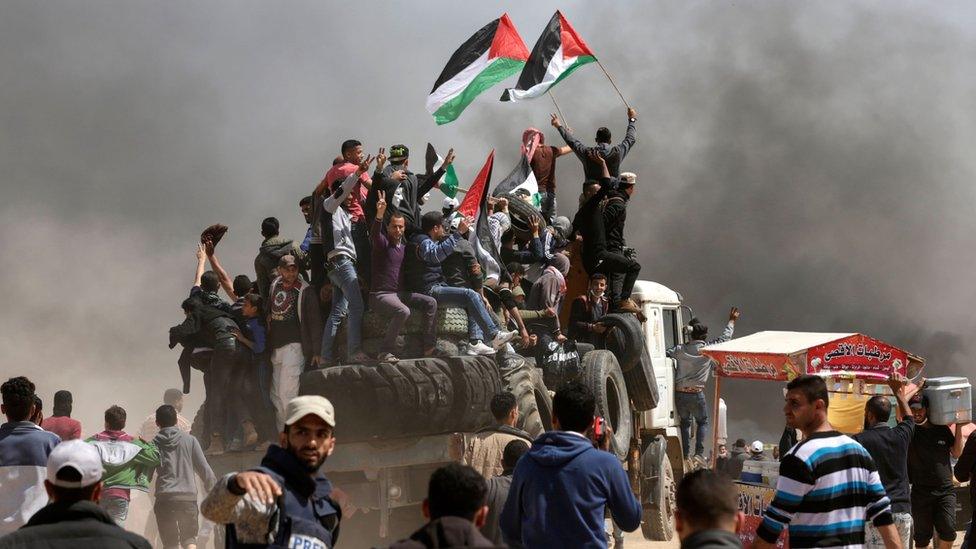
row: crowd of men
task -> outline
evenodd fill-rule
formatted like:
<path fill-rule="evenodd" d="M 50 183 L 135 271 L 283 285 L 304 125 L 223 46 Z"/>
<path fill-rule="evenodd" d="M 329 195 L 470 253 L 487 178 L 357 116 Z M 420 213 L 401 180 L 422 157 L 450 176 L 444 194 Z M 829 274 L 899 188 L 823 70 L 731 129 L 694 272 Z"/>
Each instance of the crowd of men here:
<path fill-rule="evenodd" d="M 489 199 L 488 225 L 498 265 L 489 269 L 476 241 L 474 221 L 457 210 L 457 200 L 446 200 L 443 210 L 420 211 L 456 157 L 452 148 L 436 169 L 428 162 L 424 174 L 412 172 L 410 149 L 401 143 L 367 156 L 360 140 L 347 139 L 320 183 L 298 203 L 308 228 L 302 240 L 283 237 L 277 217 L 264 218 L 259 229 L 262 237 L 254 263 L 254 274 L 229 275 L 217 255 L 217 246 L 228 228 L 217 224 L 206 229 L 197 248 L 197 267 L 189 296 L 183 301 L 184 321 L 170 330 L 170 346 L 182 345 L 179 366 L 187 392 L 192 368 L 202 371 L 206 397 L 202 439 L 208 455 L 254 448 L 276 441 L 276 427 L 284 422 L 287 402 L 298 394 L 300 376 L 305 371 L 347 363 L 396 362 L 403 358 L 443 356 L 452 352 L 514 360 L 571 337 L 588 342 L 605 330 L 598 320 L 611 311 L 641 313 L 630 297 L 641 267 L 623 237 L 627 206 L 635 189 L 636 175 L 619 169 L 635 142 L 636 111 L 628 109 L 628 127 L 623 141 L 613 146 L 609 129 L 599 128 L 594 146 L 585 145 L 553 115 L 551 122 L 567 143 L 562 147 L 547 146 L 542 131 L 529 127 L 521 145 L 540 188 L 537 196 L 519 192 Z M 572 221 L 558 213 L 555 199 L 557 158 L 572 152 L 581 160 L 584 176 L 579 207 Z M 469 332 L 456 349 L 437 344 L 437 310 L 452 307 L 465 310 Z M 559 321 L 567 291 L 567 276 L 573 261 L 583 266 L 592 280 L 581 304 L 573 303 L 568 327 Z M 515 199 L 537 206 L 521 223 L 527 230 L 515 230 L 509 205 Z M 385 333 L 363 334 L 366 311 L 384 321 Z M 404 326 L 412 316 L 419 317 L 420 334 L 405 334 Z"/>

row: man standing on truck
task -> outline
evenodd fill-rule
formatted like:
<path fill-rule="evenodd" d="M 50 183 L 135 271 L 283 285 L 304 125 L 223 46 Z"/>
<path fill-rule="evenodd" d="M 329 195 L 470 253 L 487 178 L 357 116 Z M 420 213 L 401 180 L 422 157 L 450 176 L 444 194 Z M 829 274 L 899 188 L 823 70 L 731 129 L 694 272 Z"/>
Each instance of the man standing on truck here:
<path fill-rule="evenodd" d="M 740 317 L 738 309 L 734 306 L 730 312 L 729 319 L 725 329 L 719 338 L 706 341 L 708 328 L 695 318 L 690 321 L 690 342 L 683 344 L 679 344 L 667 351 L 667 356 L 675 360 L 675 408 L 681 422 L 680 428 L 685 459 L 690 459 L 694 456 L 704 462 L 704 447 L 708 432 L 708 406 L 705 398 L 704 391 L 710 374 L 716 366 L 714 360 L 700 353 L 702 347 L 727 341 L 733 337 L 736 320 Z M 691 445 L 691 435 L 692 419 L 696 425 L 694 454 Z"/>
<path fill-rule="evenodd" d="M 901 543 L 892 519 L 890 503 L 873 461 L 867 451 L 852 439 L 833 429 L 827 418 L 829 398 L 825 381 L 817 375 L 803 375 L 788 383 L 784 411 L 788 424 L 803 431 L 803 441 L 794 446 L 781 460 L 775 496 L 767 508 L 753 544 L 753 549 L 772 549 L 783 530 L 789 528 L 789 546 L 796 548 L 819 547 L 858 547 L 864 544 L 864 526 L 870 520 L 878 530 L 887 549 L 901 549 Z"/>
<path fill-rule="evenodd" d="M 620 165 L 636 141 L 636 109 L 627 107 L 628 124 L 625 136 L 622 142 L 615 146 L 611 146 L 611 131 L 603 126 L 596 131 L 596 146 L 587 146 L 574 136 L 571 130 L 563 126 L 558 116 L 551 114 L 551 123 L 559 132 L 568 145 L 577 156 L 583 165 L 585 180 L 591 180 L 600 179 L 602 167 L 593 157 L 594 153 L 604 160 L 612 177 L 618 177 L 620 173 Z"/>
<path fill-rule="evenodd" d="M 279 437 L 280 446 L 270 445 L 259 467 L 249 471 L 228 474 L 219 480 L 201 505 L 202 515 L 216 523 L 227 525 L 228 543 L 270 545 L 278 547 L 327 547 L 331 549 L 338 540 L 341 510 L 331 498 L 332 484 L 319 470 L 334 450 L 335 413 L 332 404 L 322 396 L 301 396 L 293 399 L 287 405 L 284 428 Z"/>
<path fill-rule="evenodd" d="M 633 493 L 626 473 L 617 458 L 609 450 L 610 435 L 603 437 L 603 448 L 598 450 L 586 434 L 594 424 L 595 399 L 591 391 L 579 381 L 566 384 L 558 390 L 553 401 L 553 431 L 546 432 L 533 443 L 532 448 L 518 463 L 514 471 L 508 498 L 500 518 L 500 527 L 506 541 L 511 545 L 528 547 L 608 547 L 604 525 L 607 509 L 616 524 L 626 531 L 634 531 L 640 526 L 642 511 L 640 502 Z"/>
<path fill-rule="evenodd" d="M 946 425 L 933 425 L 928 417 L 929 401 L 925 394 L 919 393 L 911 398 L 910 403 L 916 427 L 908 451 L 908 472 L 911 483 L 911 506 L 914 522 L 914 540 L 916 548 L 926 548 L 933 538 L 933 528 L 938 535 L 940 549 L 950 549 L 956 537 L 955 509 L 956 499 L 952 478 L 950 456 L 958 458 L 962 451 L 963 438 L 960 423 L 955 424 L 955 433 Z"/>
<path fill-rule="evenodd" d="M 887 382 L 897 401 L 898 423 L 895 428 L 890 428 L 887 423 L 891 413 L 891 402 L 887 396 L 877 395 L 868 400 L 865 406 L 864 431 L 851 437 L 866 448 L 876 463 L 880 477 L 891 503 L 894 523 L 904 547 L 908 548 L 911 535 L 912 523 L 912 512 L 908 474 L 908 451 L 915 429 L 914 419 L 908 402 L 918 390 L 917 385 L 910 388 L 899 376 L 892 376 Z M 883 542 L 876 528 L 868 523 L 865 528 L 865 546 L 870 549 L 883 547 Z"/>

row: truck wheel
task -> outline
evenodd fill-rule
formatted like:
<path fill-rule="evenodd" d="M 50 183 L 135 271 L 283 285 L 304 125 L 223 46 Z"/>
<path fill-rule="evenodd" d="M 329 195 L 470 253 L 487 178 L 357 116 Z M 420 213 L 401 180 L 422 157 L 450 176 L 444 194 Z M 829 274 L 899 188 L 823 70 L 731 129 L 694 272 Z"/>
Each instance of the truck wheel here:
<path fill-rule="evenodd" d="M 611 449 L 621 461 L 627 457 L 633 430 L 630 403 L 625 382 L 616 358 L 610 351 L 597 350 L 589 353 L 583 358 L 583 371 L 582 380 L 593 392 L 596 402 L 596 414 L 603 417 L 612 429 L 614 434 Z"/>
<path fill-rule="evenodd" d="M 602 317 L 598 322 L 611 328 L 601 338 L 600 347 L 612 352 L 617 358 L 622 372 L 626 373 L 638 365 L 641 358 L 641 351 L 645 346 L 642 327 L 635 315 L 627 313 L 612 313 Z"/>
<path fill-rule="evenodd" d="M 648 494 L 653 498 L 650 504 L 644 503 L 641 522 L 642 533 L 646 539 L 657 541 L 670 541 L 673 536 L 673 518 L 675 506 L 675 481 L 672 466 L 666 454 L 662 453 L 660 457 L 661 462 L 657 468 L 659 475 L 658 481 L 654 485 L 654 493 Z"/>
<path fill-rule="evenodd" d="M 454 388 L 454 405 L 450 414 L 452 418 L 452 430 L 463 431 L 475 431 L 493 423 L 490 411 L 490 402 L 494 395 L 501 391 L 502 386 L 498 368 L 491 357 L 477 356 L 461 356 L 447 359 L 446 370 L 451 377 Z"/>
<path fill-rule="evenodd" d="M 443 338 L 468 337 L 468 317 L 465 309 L 455 307 L 441 308 L 439 307 L 437 312 L 436 327 L 436 333 L 438 337 Z"/>
<path fill-rule="evenodd" d="M 514 395 L 518 403 L 519 413 L 518 427 L 529 433 L 534 438 L 552 428 L 551 420 L 552 416 L 552 404 L 542 378 L 541 372 L 528 362 L 524 360 L 519 365 L 502 371 L 502 390 L 510 392 Z"/>
<path fill-rule="evenodd" d="M 541 215 L 540 211 L 532 205 L 527 203 L 513 194 L 510 193 L 505 196 L 509 203 L 508 208 L 513 230 L 515 234 L 516 238 L 528 241 L 533 237 L 529 228 L 529 221 L 533 216 L 539 218 L 540 222 L 540 231 L 546 227 L 546 221 Z"/>
<path fill-rule="evenodd" d="M 654 409 L 659 401 L 659 394 L 652 363 L 646 347 L 641 351 L 641 358 L 637 366 L 623 373 L 628 392 L 635 410 L 642 411 Z"/>

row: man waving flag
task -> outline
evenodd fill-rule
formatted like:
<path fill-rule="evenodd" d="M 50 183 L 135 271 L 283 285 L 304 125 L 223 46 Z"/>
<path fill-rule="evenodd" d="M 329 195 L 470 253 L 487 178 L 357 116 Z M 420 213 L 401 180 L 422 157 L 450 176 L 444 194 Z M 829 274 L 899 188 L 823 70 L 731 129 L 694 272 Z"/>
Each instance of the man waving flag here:
<path fill-rule="evenodd" d="M 427 99 L 426 107 L 440 126 L 456 119 L 461 113 L 480 93 L 522 69 L 529 56 L 528 50 L 507 14 L 501 16 L 479 30 L 456 50 L 437 79 Z"/>
<path fill-rule="evenodd" d="M 581 66 L 596 61 L 594 54 L 561 13 L 557 11 L 536 43 L 515 87 L 505 90 L 500 101 L 515 101 L 534 98 L 543 95 L 552 87 Z"/>

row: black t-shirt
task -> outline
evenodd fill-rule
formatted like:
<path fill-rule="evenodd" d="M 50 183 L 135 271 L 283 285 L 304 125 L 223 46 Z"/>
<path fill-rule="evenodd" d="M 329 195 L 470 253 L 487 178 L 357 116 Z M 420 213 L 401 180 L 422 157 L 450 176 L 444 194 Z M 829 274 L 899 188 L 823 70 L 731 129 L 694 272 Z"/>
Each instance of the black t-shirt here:
<path fill-rule="evenodd" d="M 915 428 L 914 420 L 909 416 L 892 428 L 885 424 L 879 424 L 853 436 L 856 441 L 865 447 L 875 462 L 880 477 L 892 505 L 892 513 L 911 513 L 908 468 L 908 453 Z"/>
<path fill-rule="evenodd" d="M 269 348 L 273 350 L 291 343 L 301 342 L 301 333 L 298 313 L 301 288 L 297 285 L 287 290 L 280 281 L 271 288 L 270 294 L 271 300 L 271 317 L 269 335 Z"/>
<path fill-rule="evenodd" d="M 917 425 L 908 453 L 909 478 L 913 486 L 933 489 L 952 488 L 952 472 L 950 462 L 950 453 L 954 440 L 954 436 L 951 430 L 946 426 L 932 425 L 926 422 L 926 426 Z"/>

